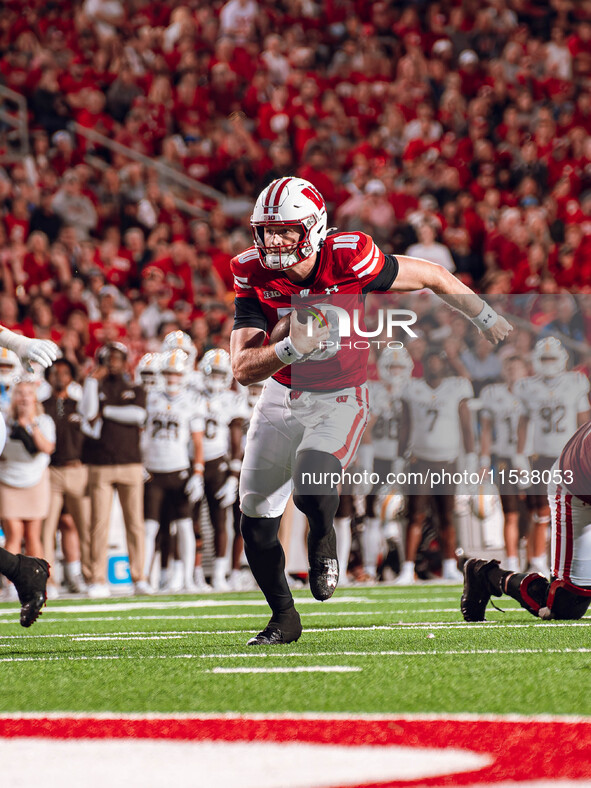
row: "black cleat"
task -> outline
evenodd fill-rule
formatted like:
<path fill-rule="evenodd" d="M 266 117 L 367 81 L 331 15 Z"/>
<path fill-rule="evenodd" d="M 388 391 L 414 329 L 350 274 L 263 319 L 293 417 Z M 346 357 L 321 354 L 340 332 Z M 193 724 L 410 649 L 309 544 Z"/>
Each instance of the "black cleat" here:
<path fill-rule="evenodd" d="M 326 601 L 332 596 L 338 585 L 339 571 L 336 548 L 336 533 L 332 527 L 327 535 L 314 545 L 314 541 L 308 536 L 309 579 L 310 589 L 314 598 L 320 601 Z"/>
<path fill-rule="evenodd" d="M 45 603 L 47 598 L 46 586 L 50 575 L 50 568 L 48 562 L 42 559 L 21 555 L 19 555 L 19 570 L 13 582 L 18 594 L 21 605 L 20 622 L 22 627 L 30 627 L 36 620 L 41 613 L 41 609 Z"/>
<path fill-rule="evenodd" d="M 309 582 L 311 592 L 314 598 L 320 601 L 326 601 L 332 596 L 338 585 L 339 573 L 339 568 L 337 559 L 325 558 L 317 558 L 310 562 L 309 573 Z"/>
<path fill-rule="evenodd" d="M 464 620 L 468 622 L 485 621 L 485 611 L 491 595 L 501 597 L 501 592 L 493 587 L 487 577 L 487 568 L 501 564 L 498 560 L 486 561 L 482 559 L 470 558 L 463 566 L 464 580 L 464 586 L 460 606 Z"/>
<path fill-rule="evenodd" d="M 297 641 L 302 633 L 302 628 L 299 613 L 294 608 L 288 615 L 281 616 L 279 622 L 271 619 L 265 629 L 252 638 L 247 643 L 248 646 L 256 646 L 261 645 L 265 646 L 286 644 Z"/>

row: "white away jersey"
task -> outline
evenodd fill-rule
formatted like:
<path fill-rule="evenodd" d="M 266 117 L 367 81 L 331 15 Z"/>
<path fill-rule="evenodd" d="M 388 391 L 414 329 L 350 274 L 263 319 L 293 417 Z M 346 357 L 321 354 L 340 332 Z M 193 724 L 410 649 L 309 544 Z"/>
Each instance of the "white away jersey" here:
<path fill-rule="evenodd" d="M 515 385 L 515 393 L 522 401 L 533 428 L 533 452 L 541 456 L 558 457 L 567 442 L 577 429 L 577 414 L 589 410 L 589 380 L 579 372 L 562 372 L 553 378 L 544 378 L 538 375 L 519 380 Z"/>
<path fill-rule="evenodd" d="M 205 422 L 203 443 L 205 462 L 210 461 L 226 455 L 229 449 L 230 437 L 229 426 L 234 419 L 248 419 L 248 408 L 244 398 L 232 391 L 225 391 L 220 393 L 204 393 L 201 399 L 201 404 Z"/>
<path fill-rule="evenodd" d="M 410 413 L 411 423 L 410 450 L 417 459 L 440 461 L 452 461 L 457 459 L 463 449 L 459 412 L 459 405 L 462 400 L 474 397 L 472 385 L 468 379 L 461 377 L 450 377 L 444 379 L 437 388 L 431 388 L 423 379 L 411 379 L 402 394 L 402 399 L 407 403 Z"/>
<path fill-rule="evenodd" d="M 191 391 L 184 391 L 173 398 L 161 391 L 150 391 L 146 401 L 147 419 L 142 439 L 142 453 L 145 467 L 149 472 L 166 473 L 187 469 L 190 465 L 189 448 L 192 432 L 202 432 L 204 428 L 203 412 L 199 401 Z"/>
<path fill-rule="evenodd" d="M 509 390 L 506 384 L 499 383 L 485 386 L 482 390 L 479 397 L 482 405 L 481 413 L 492 421 L 492 441 L 491 452 L 501 457 L 513 457 L 517 450 L 517 431 L 520 417 L 525 414 L 525 408 L 520 398 Z M 525 454 L 531 453 L 526 447 Z"/>
<path fill-rule="evenodd" d="M 374 421 L 371 429 L 372 445 L 374 449 L 374 458 L 392 461 L 398 456 L 398 436 L 401 407 L 400 394 L 396 396 L 383 384 L 379 382 L 370 383 L 370 411 Z"/>

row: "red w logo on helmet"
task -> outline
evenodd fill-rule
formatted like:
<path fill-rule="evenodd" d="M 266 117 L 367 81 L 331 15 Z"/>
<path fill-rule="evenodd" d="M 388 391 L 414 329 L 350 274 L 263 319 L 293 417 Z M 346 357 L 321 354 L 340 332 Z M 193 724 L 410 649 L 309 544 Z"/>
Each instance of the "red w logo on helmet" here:
<path fill-rule="evenodd" d="M 323 198 L 315 188 L 311 187 L 305 187 L 302 191 L 302 195 L 306 197 L 312 201 L 318 210 L 321 210 L 325 207 Z"/>

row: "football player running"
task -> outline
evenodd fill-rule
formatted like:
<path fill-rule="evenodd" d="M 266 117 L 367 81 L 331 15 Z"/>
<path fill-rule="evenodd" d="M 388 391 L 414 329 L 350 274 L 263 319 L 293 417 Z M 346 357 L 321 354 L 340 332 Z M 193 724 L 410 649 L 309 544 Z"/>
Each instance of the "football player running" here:
<path fill-rule="evenodd" d="M 591 603 L 591 498 L 591 488 L 591 422 L 581 426 L 567 442 L 558 459 L 547 473 L 549 477 L 547 492 L 551 515 L 551 575 L 550 580 L 536 572 L 524 574 L 503 569 L 496 560 L 470 559 L 464 564 L 464 588 L 461 600 L 461 612 L 466 621 L 484 621 L 486 607 L 491 596 L 509 595 L 533 615 L 543 619 L 573 620 L 582 618 Z"/>
<path fill-rule="evenodd" d="M 142 445 L 144 465 L 148 474 L 144 489 L 144 501 L 146 541 L 145 576 L 149 576 L 155 549 L 155 541 L 166 507 L 171 527 L 177 534 L 178 548 L 183 567 L 183 589 L 194 592 L 193 576 L 195 560 L 195 540 L 190 506 L 202 498 L 204 489 L 203 433 L 204 423 L 198 400 L 185 384 L 189 373 L 189 356 L 180 349 L 161 354 L 160 373 L 163 379 L 162 390 L 155 386 L 149 390 L 146 405 L 147 416 Z M 189 443 L 193 446 L 193 461 L 189 457 Z"/>
<path fill-rule="evenodd" d="M 532 470 L 541 473 L 550 470 L 568 440 L 580 426 L 591 419 L 589 404 L 589 381 L 582 373 L 574 371 L 567 371 L 568 353 L 558 338 L 551 336 L 539 340 L 534 347 L 532 362 L 535 375 L 517 381 L 514 390 L 524 405 L 525 412 L 519 420 L 518 430 L 517 453 L 514 459 L 514 467 L 520 471 L 526 481 Z M 547 497 L 547 485 L 540 481 L 528 488 L 528 506 L 532 511 L 532 524 L 529 549 L 531 568 L 548 577 L 549 569 L 546 556 L 547 548 L 547 533 L 550 522 L 550 510 Z M 528 428 L 531 423 L 533 434 L 533 460 L 531 468 L 525 450 Z"/>
<path fill-rule="evenodd" d="M 20 622 L 23 627 L 30 627 L 38 617 L 47 597 L 47 583 L 49 576 L 49 565 L 44 559 L 21 555 L 15 555 L 0 547 L 0 571 L 8 580 L 12 581 L 17 591 L 21 605 Z M 15 333 L 0 325 L 0 347 L 14 352 L 27 372 L 33 372 L 32 362 L 39 364 L 44 369 L 50 367 L 60 354 L 59 348 L 52 341 L 28 338 Z M 6 430 L 4 419 L 0 415 L 0 454 L 3 450 L 6 440 Z"/>
<path fill-rule="evenodd" d="M 205 495 L 214 532 L 215 557 L 212 584 L 214 590 L 219 591 L 231 590 L 226 578 L 227 561 L 226 556 L 228 539 L 226 526 L 227 510 L 234 505 L 238 492 L 238 481 L 241 467 L 243 422 L 248 415 L 245 399 L 230 389 L 233 379 L 229 354 L 224 349 L 213 349 L 206 352 L 198 365 L 203 380 L 202 405 L 205 422 L 203 445 L 205 469 L 204 474 Z M 200 545 L 200 502 L 197 501 L 193 511 L 193 519 L 197 540 Z"/>
<path fill-rule="evenodd" d="M 255 245 L 232 260 L 236 297 L 235 323 L 231 338 L 232 372 L 242 385 L 269 378 L 250 424 L 241 477 L 240 494 L 245 550 L 251 569 L 273 613 L 267 627 L 249 642 L 252 646 L 293 642 L 301 636 L 301 622 L 285 577 L 285 558 L 278 536 L 279 524 L 294 481 L 294 502 L 309 520 L 308 556 L 310 589 L 317 600 L 329 599 L 338 584 L 338 566 L 333 521 L 339 500 L 335 489 L 329 485 L 305 484 L 305 480 L 330 478 L 347 466 L 357 451 L 369 414 L 366 372 L 368 351 L 338 352 L 326 361 L 305 358 L 331 339 L 327 321 L 312 321 L 312 331 L 292 313 L 288 337 L 267 344 L 268 336 L 281 317 L 293 310 L 294 299 L 324 301 L 334 292 L 362 311 L 364 294 L 373 291 L 411 291 L 429 288 L 474 322 L 493 344 L 503 340 L 511 329 L 510 324 L 472 291 L 442 267 L 420 259 L 383 254 L 370 237 L 361 232 L 327 235 L 327 213 L 324 199 L 311 183 L 292 176 L 273 181 L 258 197 L 251 219 Z M 308 384 L 292 388 L 292 363 L 303 360 Z"/>

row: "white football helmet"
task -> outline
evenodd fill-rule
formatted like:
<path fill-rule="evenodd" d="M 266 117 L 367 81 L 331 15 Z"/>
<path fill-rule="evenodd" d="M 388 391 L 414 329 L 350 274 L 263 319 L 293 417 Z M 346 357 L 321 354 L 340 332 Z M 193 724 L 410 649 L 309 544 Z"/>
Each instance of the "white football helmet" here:
<path fill-rule="evenodd" d="M 176 330 L 167 334 L 164 339 L 162 345 L 162 352 L 164 352 L 179 349 L 183 351 L 188 355 L 191 369 L 193 368 L 197 354 L 197 351 L 193 342 L 190 336 L 181 330 Z"/>
<path fill-rule="evenodd" d="M 382 351 L 377 363 L 378 373 L 381 381 L 394 391 L 400 391 L 411 377 L 414 363 L 406 348 L 387 348 Z"/>
<path fill-rule="evenodd" d="M 16 353 L 6 348 L 2 347 L 0 350 L 0 385 L 7 389 L 13 385 L 23 370 L 21 363 Z"/>
<path fill-rule="evenodd" d="M 162 375 L 164 388 L 165 392 L 172 396 L 179 394 L 184 388 L 187 380 L 189 369 L 189 355 L 180 349 L 175 349 L 162 354 L 160 373 Z"/>
<path fill-rule="evenodd" d="M 568 358 L 568 353 L 558 338 L 551 336 L 538 340 L 532 354 L 532 365 L 535 372 L 544 377 L 553 377 L 565 371 L 567 366 Z"/>
<path fill-rule="evenodd" d="M 135 370 L 135 381 L 137 385 L 142 385 L 147 389 L 155 389 L 161 387 L 161 381 L 160 374 L 162 355 L 161 353 L 146 353 L 139 361 Z"/>
<path fill-rule="evenodd" d="M 284 270 L 297 264 L 319 250 L 327 235 L 327 212 L 324 198 L 310 182 L 296 177 L 284 177 L 274 181 L 260 193 L 255 204 L 251 218 L 251 223 L 255 245 L 260 251 L 261 262 L 265 268 L 273 270 Z M 274 225 L 292 225 L 302 231 L 302 235 L 295 247 L 265 246 L 264 228 Z"/>
<path fill-rule="evenodd" d="M 258 383 L 249 384 L 247 387 L 247 402 L 249 407 L 253 409 L 262 393 L 263 387 L 263 382 L 256 382 Z"/>
<path fill-rule="evenodd" d="M 220 349 L 213 349 L 206 352 L 199 364 L 199 369 L 203 375 L 203 380 L 205 388 L 211 392 L 220 392 L 229 389 L 232 383 L 233 378 L 230 357 L 227 351 Z"/>

